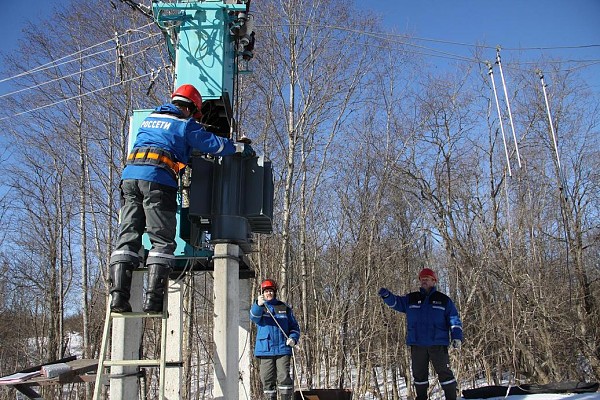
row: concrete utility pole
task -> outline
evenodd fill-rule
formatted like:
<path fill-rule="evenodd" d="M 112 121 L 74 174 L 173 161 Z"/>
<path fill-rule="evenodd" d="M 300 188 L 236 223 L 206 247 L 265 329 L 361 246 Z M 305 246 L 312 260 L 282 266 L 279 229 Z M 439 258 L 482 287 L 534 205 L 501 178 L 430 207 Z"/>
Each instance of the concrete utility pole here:
<path fill-rule="evenodd" d="M 215 248 L 214 261 L 214 321 L 213 334 L 215 345 L 214 375 L 215 379 L 214 399 L 239 399 L 238 379 L 239 375 L 238 363 L 239 347 L 238 338 L 239 314 L 238 310 L 240 302 L 239 296 L 239 246 L 232 244 L 217 244 Z"/>

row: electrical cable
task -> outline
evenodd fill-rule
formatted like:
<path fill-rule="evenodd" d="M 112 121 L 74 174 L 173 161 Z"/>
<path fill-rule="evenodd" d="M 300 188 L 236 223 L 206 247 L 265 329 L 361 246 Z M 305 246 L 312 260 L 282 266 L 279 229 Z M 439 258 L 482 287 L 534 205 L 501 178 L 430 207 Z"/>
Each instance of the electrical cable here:
<path fill-rule="evenodd" d="M 79 95 L 73 96 L 69 98 L 60 100 L 55 102 L 38 107 L 20 112 L 7 117 L 0 118 L 0 121 L 9 119 L 10 118 L 26 114 L 46 108 L 72 100 L 84 97 L 113 87 L 119 86 L 123 83 L 135 81 L 137 80 L 151 75 L 154 72 L 143 74 L 126 80 L 122 82 L 118 82 L 114 84 L 93 90 Z"/>
<path fill-rule="evenodd" d="M 561 166 L 559 152 L 557 145 L 557 140 L 552 119 L 548 98 L 546 90 L 546 85 L 544 81 L 544 77 L 542 72 L 538 69 L 538 74 L 540 78 L 541 83 L 545 101 L 546 108 L 549 124 L 551 131 L 552 139 L 556 156 L 558 169 L 560 174 Z"/>
<path fill-rule="evenodd" d="M 108 62 L 87 68 L 83 70 L 79 71 L 43 82 L 32 86 L 30 86 L 0 95 L 0 99 L 6 97 L 37 88 L 52 83 L 74 76 L 100 68 L 114 63 L 114 61 L 108 61 Z M 123 57 L 123 59 L 135 56 L 144 53 L 148 50 L 158 46 L 157 44 L 152 46 L 134 53 L 128 55 Z M 154 73 L 154 69 L 150 73 L 152 76 Z"/>
<path fill-rule="evenodd" d="M 510 106 L 509 97 L 507 91 L 506 85 L 502 68 L 501 60 L 500 55 L 500 48 L 497 48 L 497 59 L 496 64 L 498 65 L 501 77 L 507 110 L 509 115 L 509 119 L 512 131 L 513 139 L 514 141 L 519 168 L 521 168 L 521 162 L 516 134 L 514 125 L 513 121 L 512 112 Z"/>
<path fill-rule="evenodd" d="M 108 49 L 96 52 L 83 57 L 79 57 L 69 61 L 59 62 L 59 61 L 71 58 L 97 47 L 114 41 L 114 38 L 92 45 L 78 51 L 33 68 L 29 70 L 10 77 L 0 79 L 0 83 L 3 83 L 7 81 L 38 72 L 40 72 L 47 69 L 56 67 L 76 61 L 80 61 L 83 59 L 114 50 L 112 47 Z M 161 34 L 159 33 L 154 33 L 145 38 L 136 40 L 136 41 L 126 43 L 124 46 L 128 46 Z M 123 36 L 139 29 L 129 29 L 125 33 L 119 36 Z M 154 24 L 147 24 L 139 28 L 144 28 Z"/>
<path fill-rule="evenodd" d="M 369 36 L 381 39 L 381 36 L 392 39 L 402 39 L 401 43 L 413 47 L 424 49 L 438 54 L 406 51 L 412 54 L 417 54 L 475 63 L 483 63 L 485 61 L 464 56 L 405 42 L 407 40 L 422 41 L 475 48 L 492 49 L 496 49 L 497 47 L 450 41 L 446 40 L 434 39 L 418 37 L 411 37 L 407 35 L 381 32 L 375 32 L 349 28 L 341 26 L 304 23 L 302 24 L 283 24 L 279 26 L 311 26 L 317 28 L 323 28 L 350 32 L 355 34 Z M 584 45 L 564 46 L 532 47 L 513 48 L 507 47 L 502 49 L 508 51 L 534 51 L 547 50 L 586 49 L 600 47 L 600 44 L 588 44 Z M 550 61 L 547 63 L 563 63 L 567 62 L 576 63 L 591 63 L 587 66 L 592 66 L 600 62 L 598 59 L 586 60 Z M 537 64 L 533 62 L 523 62 L 525 63 L 516 62 L 516 64 Z M 268 28 L 270 25 L 256 25 L 257 27 Z M 577 68 L 584 68 L 585 66 L 581 66 Z"/>
<path fill-rule="evenodd" d="M 465 43 L 446 40 L 426 38 L 415 36 L 411 36 L 404 34 L 398 34 L 382 32 L 375 32 L 348 28 L 342 26 L 317 24 L 303 23 L 301 24 L 282 24 L 278 26 L 311 26 L 319 28 L 325 28 L 335 30 L 340 30 L 377 37 L 385 36 L 395 38 L 400 38 L 419 41 L 423 41 L 469 47 L 477 47 L 491 49 L 496 49 L 498 46 L 478 45 L 470 43 Z M 527 47 L 507 48 L 503 47 L 502 49 L 508 51 L 528 51 L 551 50 L 579 49 L 600 47 L 600 44 L 587 44 L 585 45 L 561 46 L 533 47 Z M 267 27 L 267 25 L 255 25 L 258 27 Z"/>

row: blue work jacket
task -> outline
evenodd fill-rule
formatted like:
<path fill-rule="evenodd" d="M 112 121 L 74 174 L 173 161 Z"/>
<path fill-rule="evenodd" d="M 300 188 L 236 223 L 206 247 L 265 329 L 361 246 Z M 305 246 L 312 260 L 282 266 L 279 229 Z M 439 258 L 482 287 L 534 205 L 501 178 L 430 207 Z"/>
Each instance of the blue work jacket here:
<path fill-rule="evenodd" d="M 170 153 L 172 161 L 187 164 L 192 150 L 196 149 L 201 152 L 221 156 L 231 155 L 235 153 L 235 146 L 232 140 L 218 136 L 206 130 L 192 118 L 185 118 L 180 110 L 173 104 L 168 103 L 157 107 L 141 124 L 132 149 L 148 147 L 160 148 Z M 136 179 L 154 182 L 170 186 L 177 187 L 177 182 L 169 170 L 157 165 L 127 165 L 122 174 L 122 179 Z"/>
<path fill-rule="evenodd" d="M 463 340 L 462 323 L 455 305 L 448 296 L 438 291 L 434 286 L 428 294 L 424 289 L 401 296 L 391 294 L 383 300 L 387 305 L 397 311 L 406 313 L 407 334 L 406 339 L 407 345 L 427 346 L 440 345 L 448 346 L 451 339 Z"/>
<path fill-rule="evenodd" d="M 275 299 L 268 301 L 261 307 L 254 301 L 250 311 L 250 318 L 257 326 L 256 344 L 254 352 L 255 356 L 267 356 L 292 355 L 292 348 L 286 344 L 287 339 L 281 330 L 283 330 L 288 337 L 293 339 L 297 344 L 300 337 L 300 329 L 291 308 L 285 303 L 275 298 Z"/>

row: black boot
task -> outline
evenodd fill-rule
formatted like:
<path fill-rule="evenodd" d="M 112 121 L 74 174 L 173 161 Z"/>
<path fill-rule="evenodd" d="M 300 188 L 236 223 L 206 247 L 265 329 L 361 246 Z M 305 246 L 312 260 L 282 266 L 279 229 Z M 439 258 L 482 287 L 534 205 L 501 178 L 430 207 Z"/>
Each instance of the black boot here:
<path fill-rule="evenodd" d="M 428 398 L 428 385 L 415 385 L 416 395 L 416 399 L 414 400 L 427 400 Z"/>
<path fill-rule="evenodd" d="M 458 383 L 455 382 L 442 386 L 443 389 L 445 394 L 445 399 L 448 400 L 456 400 L 457 398 L 457 384 Z"/>
<path fill-rule="evenodd" d="M 148 286 L 143 307 L 144 312 L 163 312 L 163 303 L 164 293 L 168 285 L 168 278 L 171 271 L 171 268 L 165 265 L 159 264 L 152 264 L 148 266 Z"/>
<path fill-rule="evenodd" d="M 118 263 L 110 266 L 110 274 L 109 279 L 110 287 L 110 291 L 112 298 L 110 308 L 112 312 L 131 312 L 132 310 L 130 303 L 129 303 L 132 278 L 133 265 L 130 263 Z"/>

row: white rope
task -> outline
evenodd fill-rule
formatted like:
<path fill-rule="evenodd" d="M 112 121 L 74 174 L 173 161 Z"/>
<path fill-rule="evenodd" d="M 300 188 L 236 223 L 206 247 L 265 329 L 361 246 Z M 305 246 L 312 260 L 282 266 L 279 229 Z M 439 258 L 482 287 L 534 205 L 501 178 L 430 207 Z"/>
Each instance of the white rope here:
<path fill-rule="evenodd" d="M 304 394 L 303 394 L 301 389 L 300 388 L 300 383 L 297 366 L 296 363 L 296 358 L 294 348 L 294 346 L 291 346 L 292 350 L 292 362 L 294 369 L 294 377 L 298 386 L 302 399 L 305 399 Z M 286 339 L 286 340 L 290 338 L 289 337 L 280 325 L 276 319 L 267 306 L 265 306 L 266 309 L 268 313 L 275 322 L 278 327 L 283 334 Z"/>
<path fill-rule="evenodd" d="M 506 158 L 508 170 L 508 174 L 512 177 L 512 173 L 510 163 L 510 159 L 507 146 L 504 129 L 502 120 L 502 116 L 500 108 L 494 79 L 493 74 L 492 65 L 488 61 L 488 73 L 491 79 L 494 95 L 496 103 L 499 120 L 502 136 Z"/>
<path fill-rule="evenodd" d="M 513 136 L 519 168 L 521 168 L 521 163 L 517 139 L 514 126 L 510 104 L 502 68 L 501 60 L 500 55 L 500 48 L 497 48 L 497 59 L 496 63 L 498 64 L 499 69 L 505 97 L 506 104 Z"/>

